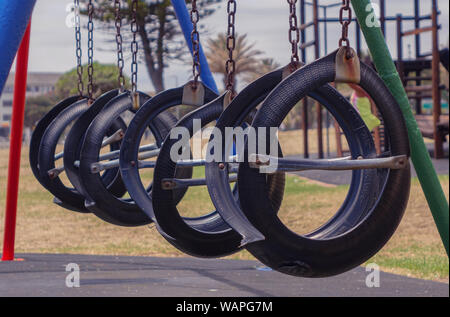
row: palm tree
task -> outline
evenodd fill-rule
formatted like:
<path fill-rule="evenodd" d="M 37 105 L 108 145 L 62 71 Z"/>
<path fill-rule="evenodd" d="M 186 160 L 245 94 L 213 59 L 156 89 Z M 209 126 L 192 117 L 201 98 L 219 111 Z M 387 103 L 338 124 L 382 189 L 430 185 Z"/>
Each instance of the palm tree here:
<path fill-rule="evenodd" d="M 280 65 L 272 58 L 264 58 L 260 60 L 254 72 L 251 72 L 247 73 L 243 76 L 243 80 L 247 83 L 249 84 L 264 75 L 280 67 Z"/>
<path fill-rule="evenodd" d="M 258 73 L 261 61 L 258 57 L 263 54 L 262 52 L 254 48 L 255 43 L 248 43 L 247 34 L 241 35 L 236 34 L 236 47 L 234 51 L 234 59 L 236 63 L 235 76 L 242 75 L 248 75 Z M 227 35 L 224 33 L 220 33 L 216 38 L 207 40 L 207 58 L 212 72 L 215 73 L 223 74 L 223 79 L 226 87 L 227 74 L 225 64 L 228 59 L 229 55 L 227 47 Z"/>

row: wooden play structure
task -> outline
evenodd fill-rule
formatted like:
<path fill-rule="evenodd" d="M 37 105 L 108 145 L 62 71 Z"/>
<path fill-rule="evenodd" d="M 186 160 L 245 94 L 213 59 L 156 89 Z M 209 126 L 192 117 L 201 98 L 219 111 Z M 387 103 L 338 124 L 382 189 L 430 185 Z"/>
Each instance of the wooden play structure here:
<path fill-rule="evenodd" d="M 413 0 L 415 14 L 390 16 L 386 14 L 386 0 L 380 0 L 380 21 L 382 32 L 386 36 L 387 23 L 396 23 L 397 53 L 396 64 L 411 103 L 414 108 L 418 124 L 423 136 L 434 140 L 434 157 L 438 159 L 444 157 L 444 144 L 449 131 L 449 115 L 442 113 L 441 102 L 441 93 L 445 86 L 440 83 L 440 67 L 441 63 L 448 68 L 448 50 L 439 52 L 439 35 L 440 25 L 438 20 L 440 13 L 436 0 L 423 1 Z M 323 53 L 327 54 L 327 48 L 329 24 L 339 23 L 339 17 L 330 17 L 328 13 L 330 9 L 341 6 L 339 2 L 326 5 L 320 4 L 320 0 L 307 1 L 301 0 L 300 10 L 301 50 L 302 60 L 307 61 L 308 48 L 314 48 L 313 58 L 320 58 Z M 309 147 L 308 128 L 310 124 L 308 116 L 308 100 L 303 100 L 302 117 L 304 156 L 309 158 Z M 323 121 L 323 109 L 316 104 L 315 106 L 318 134 L 318 158 L 324 158 Z M 355 37 L 354 47 L 359 55 L 361 55 L 362 36 L 360 26 L 355 19 L 354 27 Z M 404 57 L 404 40 L 408 37 L 414 37 L 415 51 L 413 55 L 407 58 Z M 337 156 L 345 155 L 341 130 L 335 124 Z M 379 152 L 383 146 L 383 126 L 373 131 Z M 431 51 L 422 52 L 423 33 L 431 33 Z M 422 110 L 422 104 L 425 99 L 432 99 L 432 114 L 425 114 Z M 421 5 L 430 5 L 431 13 L 427 14 L 421 14 Z M 306 20 L 306 11 L 307 7 L 312 7 L 312 19 Z M 413 29 L 404 30 L 404 23 L 415 24 Z M 323 33 L 324 39 L 320 38 Z M 326 125 L 328 130 L 328 119 Z"/>
<path fill-rule="evenodd" d="M 430 16 L 420 16 L 419 0 L 414 0 L 415 13 L 414 20 L 414 29 L 404 31 L 403 27 L 404 17 L 400 14 L 396 16 L 397 29 L 397 67 L 400 75 L 412 104 L 415 106 L 416 118 L 423 136 L 434 140 L 434 157 L 438 159 L 444 157 L 444 146 L 445 138 L 449 130 L 449 122 L 448 115 L 442 115 L 441 98 L 441 90 L 446 88 L 440 82 L 440 70 L 439 33 L 440 26 L 438 22 L 439 13 L 436 0 L 431 1 L 432 8 Z M 415 56 L 411 59 L 404 59 L 403 52 L 403 39 L 410 36 L 414 36 L 415 40 Z M 431 33 L 432 51 L 423 53 L 421 50 L 421 35 L 424 33 Z M 422 99 L 431 97 L 433 106 L 431 116 L 422 113 Z M 425 21 L 431 21 L 431 25 L 427 26 L 423 26 Z"/>

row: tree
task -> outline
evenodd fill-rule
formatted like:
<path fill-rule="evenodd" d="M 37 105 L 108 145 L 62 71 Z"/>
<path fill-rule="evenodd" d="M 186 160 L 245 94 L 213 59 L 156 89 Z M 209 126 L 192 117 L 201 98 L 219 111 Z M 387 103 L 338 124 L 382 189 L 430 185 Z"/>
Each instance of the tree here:
<path fill-rule="evenodd" d="M 60 77 L 55 85 L 55 91 L 35 97 L 27 98 L 25 110 L 25 126 L 30 127 L 34 126 L 51 108 L 61 100 L 74 95 L 78 95 L 77 81 L 78 83 L 78 77 L 76 67 Z M 94 63 L 93 92 L 94 98 L 112 89 L 118 88 L 118 70 L 116 65 L 110 64 L 101 64 L 96 62 Z M 83 69 L 84 95 L 86 95 L 86 91 L 88 80 L 87 69 L 87 65 L 83 65 Z M 125 86 L 126 88 L 130 87 L 129 78 L 125 76 Z"/>
<path fill-rule="evenodd" d="M 113 89 L 118 88 L 118 69 L 116 65 L 112 64 L 101 64 L 95 61 L 93 65 L 94 70 L 93 75 L 93 96 L 96 98 L 103 93 Z M 77 84 L 78 80 L 77 68 L 74 68 L 60 77 L 56 84 L 56 96 L 61 98 L 66 98 L 71 95 L 76 95 L 78 92 Z M 84 92 L 86 96 L 88 81 L 87 65 L 83 65 L 83 72 Z M 125 76 L 125 88 L 130 88 L 129 78 Z"/>
<path fill-rule="evenodd" d="M 241 75 L 250 75 L 259 74 L 258 66 L 262 63 L 258 56 L 262 56 L 262 51 L 256 50 L 254 47 L 255 43 L 248 43 L 246 34 L 242 35 L 236 34 L 236 46 L 234 52 L 234 59 L 236 64 L 235 73 L 236 76 Z M 209 39 L 207 42 L 207 58 L 212 72 L 222 74 L 225 85 L 226 85 L 227 75 L 225 64 L 229 57 L 229 52 L 227 48 L 227 36 L 225 33 L 221 33 L 215 38 Z"/>
<path fill-rule="evenodd" d="M 49 93 L 44 95 L 28 98 L 26 100 L 25 112 L 24 117 L 24 126 L 28 127 L 32 127 L 57 103 L 59 99 L 55 93 Z"/>
<path fill-rule="evenodd" d="M 271 72 L 280 67 L 280 65 L 272 58 L 264 58 L 260 60 L 259 59 L 259 63 L 254 72 L 250 72 L 244 75 L 243 80 L 248 84 L 249 84 L 264 75 Z"/>
<path fill-rule="evenodd" d="M 170 61 L 180 59 L 182 55 L 186 53 L 186 45 L 181 35 L 181 31 L 179 26 L 170 0 L 138 0 L 138 9 L 137 16 L 140 56 L 143 60 L 150 78 L 153 84 L 154 88 L 157 92 L 164 90 L 164 83 L 163 79 L 164 69 Z M 113 2 L 109 0 L 98 0 L 95 6 L 94 19 L 100 23 L 95 28 L 110 32 L 115 32 L 114 18 L 115 18 Z M 130 32 L 131 0 L 126 0 L 127 5 L 123 6 L 121 14 L 123 18 L 123 41 L 129 43 L 131 36 Z M 214 5 L 221 2 L 223 0 L 198 0 L 198 4 L 200 17 L 208 16 L 215 12 Z M 86 5 L 87 0 L 80 1 Z M 125 44 L 124 50 L 130 46 Z M 191 3 L 191 0 L 187 0 L 186 3 Z M 85 9 L 81 14 L 86 14 Z"/>

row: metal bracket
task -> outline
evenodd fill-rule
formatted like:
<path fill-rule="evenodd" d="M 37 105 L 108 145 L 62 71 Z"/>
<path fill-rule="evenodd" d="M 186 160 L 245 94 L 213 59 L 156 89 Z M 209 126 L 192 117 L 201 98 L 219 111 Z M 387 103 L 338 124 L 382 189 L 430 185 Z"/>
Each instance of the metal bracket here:
<path fill-rule="evenodd" d="M 54 179 L 58 177 L 61 173 L 65 171 L 65 169 L 63 165 L 62 167 L 58 167 L 47 171 L 47 173 L 50 179 Z"/>
<path fill-rule="evenodd" d="M 125 133 L 122 129 L 118 129 L 114 134 L 107 138 L 102 142 L 102 147 L 104 147 L 114 143 L 117 142 L 121 141 L 125 135 Z"/>
<path fill-rule="evenodd" d="M 360 66 L 360 61 L 358 56 L 354 49 L 350 47 L 344 46 L 340 47 L 336 55 L 336 62 L 335 60 L 336 68 L 336 75 L 335 82 L 346 83 L 350 83 L 359 84 L 361 79 Z"/>
<path fill-rule="evenodd" d="M 140 99 L 140 95 L 139 92 L 135 91 L 136 92 L 132 92 L 131 96 L 132 102 L 132 106 L 133 110 L 138 111 L 141 105 Z"/>
<path fill-rule="evenodd" d="M 232 100 L 233 93 L 231 91 L 227 91 L 225 94 L 223 101 L 223 109 L 225 109 L 229 106 L 233 99 Z"/>
<path fill-rule="evenodd" d="M 204 85 L 200 82 L 198 82 L 196 87 L 193 86 L 194 82 L 190 81 L 184 86 L 183 91 L 182 104 L 184 105 L 195 106 L 202 106 L 204 105 L 205 95 L 205 89 Z"/>

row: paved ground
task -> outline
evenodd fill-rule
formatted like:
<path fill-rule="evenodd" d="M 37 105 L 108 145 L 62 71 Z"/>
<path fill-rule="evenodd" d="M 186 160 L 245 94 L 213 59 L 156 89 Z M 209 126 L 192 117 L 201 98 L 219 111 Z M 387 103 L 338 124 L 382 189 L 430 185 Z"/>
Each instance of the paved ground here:
<path fill-rule="evenodd" d="M 367 275 L 364 268 L 359 268 L 339 276 L 325 279 L 306 279 L 290 277 L 274 271 L 265 271 L 256 261 L 204 260 L 188 258 L 169 258 L 71 255 L 18 254 L 17 256 L 25 259 L 21 262 L 0 262 L 0 296 L 165 296 L 185 297 L 208 296 L 218 297 L 253 296 L 261 297 L 282 296 L 421 296 L 449 297 L 449 284 L 419 280 L 381 272 L 381 288 L 367 288 L 365 282 Z M 70 263 L 77 263 L 80 268 L 80 288 L 69 288 L 64 284 L 68 273 L 64 268 Z"/>

